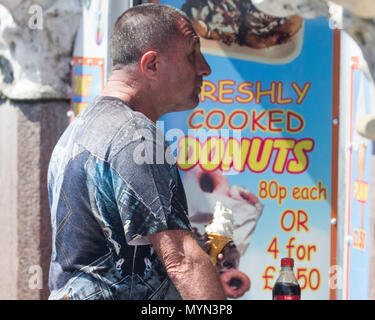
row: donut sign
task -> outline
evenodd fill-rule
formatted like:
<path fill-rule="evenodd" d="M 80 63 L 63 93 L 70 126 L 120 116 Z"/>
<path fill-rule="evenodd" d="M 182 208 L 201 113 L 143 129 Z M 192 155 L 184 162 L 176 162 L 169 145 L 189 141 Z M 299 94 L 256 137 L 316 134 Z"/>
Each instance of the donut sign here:
<path fill-rule="evenodd" d="M 190 220 L 197 238 L 204 240 L 204 229 L 212 219 L 217 200 L 234 213 L 234 237 L 223 250 L 224 260 L 217 265 L 227 296 L 233 299 L 272 299 L 272 289 L 279 274 L 281 258 L 292 257 L 295 263 L 294 270 L 300 285 L 302 299 L 335 299 L 336 288 L 330 284 L 330 272 L 336 264 L 336 236 L 338 159 L 339 49 L 340 34 L 330 28 L 325 18 L 305 21 L 296 16 L 283 18 L 268 16 L 257 10 L 250 1 L 174 0 L 159 2 L 181 8 L 192 21 L 201 38 L 202 51 L 212 70 L 211 76 L 204 78 L 199 105 L 193 110 L 165 115 L 158 123 L 173 151 L 186 190 Z"/>

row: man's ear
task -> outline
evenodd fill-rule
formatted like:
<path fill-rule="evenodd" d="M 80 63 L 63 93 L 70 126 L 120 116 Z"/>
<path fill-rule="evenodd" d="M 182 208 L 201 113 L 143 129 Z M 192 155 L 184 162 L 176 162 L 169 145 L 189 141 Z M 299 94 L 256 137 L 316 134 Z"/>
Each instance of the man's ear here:
<path fill-rule="evenodd" d="M 144 54 L 143 55 L 140 62 L 140 67 L 143 74 L 150 79 L 156 79 L 158 75 L 160 67 L 160 57 L 158 52 L 154 51 L 149 51 Z"/>

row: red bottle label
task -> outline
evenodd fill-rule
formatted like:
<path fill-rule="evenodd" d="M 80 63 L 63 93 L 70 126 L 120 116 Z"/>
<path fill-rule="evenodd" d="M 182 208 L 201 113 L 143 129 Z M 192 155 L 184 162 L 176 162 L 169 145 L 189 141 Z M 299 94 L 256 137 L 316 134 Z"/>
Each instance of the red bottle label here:
<path fill-rule="evenodd" d="M 300 300 L 301 296 L 299 295 L 274 295 L 273 298 L 273 300 Z"/>

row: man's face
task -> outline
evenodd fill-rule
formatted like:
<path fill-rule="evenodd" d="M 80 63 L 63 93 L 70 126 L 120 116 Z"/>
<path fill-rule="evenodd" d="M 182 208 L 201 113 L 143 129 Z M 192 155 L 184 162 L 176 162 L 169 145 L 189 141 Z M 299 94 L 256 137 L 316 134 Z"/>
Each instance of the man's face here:
<path fill-rule="evenodd" d="M 169 47 L 164 55 L 165 67 L 163 74 L 162 81 L 167 103 L 170 107 L 171 111 L 189 110 L 197 106 L 199 102 L 199 96 L 201 89 L 203 77 L 210 74 L 211 70 L 200 50 L 200 44 L 199 37 L 189 23 L 183 20 L 179 23 L 180 29 L 180 35 L 173 38 L 170 43 Z"/>

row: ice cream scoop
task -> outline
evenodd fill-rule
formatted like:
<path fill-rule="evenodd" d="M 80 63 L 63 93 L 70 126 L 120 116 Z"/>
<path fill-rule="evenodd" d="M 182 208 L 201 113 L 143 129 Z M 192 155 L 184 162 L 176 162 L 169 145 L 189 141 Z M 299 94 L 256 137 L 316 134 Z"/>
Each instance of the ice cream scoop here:
<path fill-rule="evenodd" d="M 215 209 L 212 222 L 205 228 L 206 234 L 217 234 L 232 239 L 233 237 L 233 229 L 234 221 L 233 217 L 232 210 L 225 208 L 223 204 L 219 201 L 216 201 Z"/>

